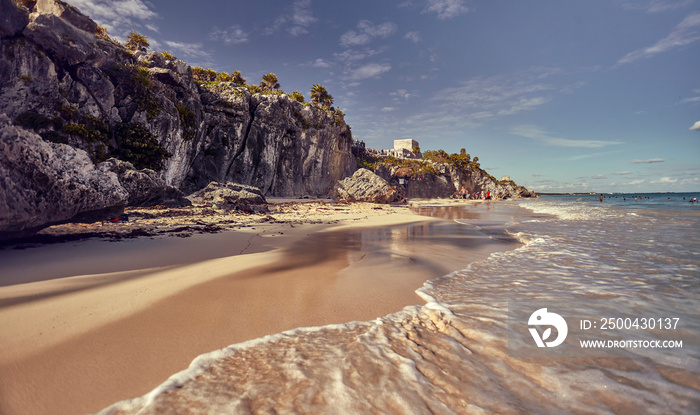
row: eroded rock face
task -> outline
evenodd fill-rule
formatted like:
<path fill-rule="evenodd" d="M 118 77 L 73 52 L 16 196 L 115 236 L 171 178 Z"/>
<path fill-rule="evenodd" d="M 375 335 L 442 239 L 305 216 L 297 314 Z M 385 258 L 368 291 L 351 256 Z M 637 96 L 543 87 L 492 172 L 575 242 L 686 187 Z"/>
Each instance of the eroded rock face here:
<path fill-rule="evenodd" d="M 376 203 L 390 203 L 396 201 L 398 197 L 397 191 L 388 185 L 387 181 L 367 169 L 361 168 L 355 172 L 352 176 L 339 181 L 332 193 L 333 199 L 340 200 L 358 201 Z"/>
<path fill-rule="evenodd" d="M 258 187 L 264 195 L 284 196 L 305 195 L 327 196 L 337 181 L 351 174 L 357 166 L 350 150 L 351 130 L 334 112 L 298 103 L 284 94 L 252 95 L 247 89 L 225 82 L 208 86 L 196 85 L 191 67 L 181 61 L 169 59 L 158 53 L 131 53 L 118 43 L 95 34 L 96 24 L 74 7 L 52 0 L 39 0 L 30 11 L 18 6 L 10 0 L 0 0 L 0 113 L 8 116 L 18 134 L 31 136 L 42 149 L 67 152 L 60 144 L 74 149 L 81 163 L 86 159 L 99 166 L 91 174 L 104 174 L 109 181 L 118 176 L 121 186 L 110 187 L 116 193 L 103 196 L 129 204 L 148 205 L 183 199 L 177 189 L 190 193 L 202 188 L 212 181 L 241 183 Z M 26 209 L 3 200 L 6 220 L 18 222 L 7 226 L 16 230 L 41 226 L 41 214 L 30 221 L 12 209 Z M 95 206 L 82 206 L 77 210 L 102 209 L 103 203 L 95 199 Z M 132 162 L 132 167 L 110 160 L 110 156 Z M 3 169 L 14 169 L 16 165 L 4 164 Z M 44 218 L 49 222 L 66 219 L 60 214 L 61 219 Z M 74 212 L 74 207 L 69 204 L 64 210 Z"/>
<path fill-rule="evenodd" d="M 115 216 L 122 212 L 129 197 L 128 193 L 121 185 L 116 174 L 98 170 L 85 152 L 64 144 L 48 143 L 36 134 L 11 125 L 8 118 L 0 114 L 0 239 L 7 239 L 31 234 L 51 224 L 73 221 L 93 221 Z"/>
<path fill-rule="evenodd" d="M 128 193 L 129 197 L 127 201 L 127 206 L 145 206 L 164 205 L 170 207 L 191 206 L 191 202 L 185 198 L 183 193 L 179 190 L 167 185 L 162 177 L 155 171 L 148 169 L 136 170 L 131 163 L 112 158 L 98 165 L 98 170 L 105 172 L 112 172 L 116 173 L 120 183 Z"/>

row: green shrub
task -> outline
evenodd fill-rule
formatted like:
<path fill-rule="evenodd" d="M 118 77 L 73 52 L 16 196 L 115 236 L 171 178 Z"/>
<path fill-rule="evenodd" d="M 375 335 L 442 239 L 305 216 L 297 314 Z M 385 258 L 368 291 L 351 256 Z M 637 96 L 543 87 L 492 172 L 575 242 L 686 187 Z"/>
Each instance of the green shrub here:
<path fill-rule="evenodd" d="M 171 61 L 177 60 L 177 58 L 173 55 L 169 53 L 164 51 L 165 52 L 161 52 L 161 54 L 166 60 Z"/>
<path fill-rule="evenodd" d="M 302 103 L 304 102 L 304 98 L 303 94 L 299 91 L 295 90 L 290 96 L 290 98 L 294 100 Z"/>
<path fill-rule="evenodd" d="M 127 49 L 135 52 L 136 51 L 146 52 L 149 46 L 150 46 L 147 40 L 146 36 L 140 34 L 135 32 L 131 32 L 127 37 L 127 41 L 125 45 Z"/>
<path fill-rule="evenodd" d="M 14 124 L 22 127 L 36 131 L 40 130 L 45 129 L 52 125 L 52 120 L 42 115 L 32 111 L 27 111 L 20 114 L 14 119 Z"/>
<path fill-rule="evenodd" d="M 89 115 L 83 117 L 81 124 L 71 123 L 65 124 L 61 129 L 62 132 L 82 138 L 85 142 L 93 144 L 96 143 L 102 143 L 107 144 L 109 141 L 109 127 L 105 122 Z"/>
<path fill-rule="evenodd" d="M 56 143 L 63 144 L 68 144 L 68 138 L 65 136 L 55 131 L 51 130 L 40 133 L 40 135 L 43 140 Z"/>
<path fill-rule="evenodd" d="M 178 111 L 180 120 L 183 127 L 184 133 L 184 138 L 188 140 L 193 139 L 195 135 L 196 123 L 196 116 L 194 112 L 188 109 L 185 105 L 179 103 L 175 104 Z"/>
<path fill-rule="evenodd" d="M 118 145 L 118 158 L 125 161 L 131 162 L 135 168 L 140 169 L 148 168 L 156 171 L 162 169 L 164 161 L 173 155 L 162 148 L 154 135 L 143 124 L 137 123 L 120 123 L 114 126 L 115 139 Z"/>

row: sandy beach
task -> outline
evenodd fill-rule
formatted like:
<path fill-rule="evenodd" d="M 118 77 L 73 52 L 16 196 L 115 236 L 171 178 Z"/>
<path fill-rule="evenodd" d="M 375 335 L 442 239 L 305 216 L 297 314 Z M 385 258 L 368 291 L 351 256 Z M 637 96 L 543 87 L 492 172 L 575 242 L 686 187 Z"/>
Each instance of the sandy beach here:
<path fill-rule="evenodd" d="M 498 250 L 512 249 L 516 244 L 496 240 L 466 226 L 441 218 L 440 210 L 433 210 L 432 217 L 420 215 L 407 207 L 365 204 L 338 205 L 315 201 L 303 203 L 275 199 L 269 215 L 249 215 L 208 212 L 200 215 L 134 210 L 129 223 L 62 226 L 42 232 L 56 239 L 79 233 L 104 236 L 23 247 L 6 247 L 0 251 L 3 276 L 0 285 L 0 414 L 70 414 L 95 412 L 117 401 L 143 395 L 180 370 L 185 369 L 196 356 L 243 341 L 295 328 L 374 319 L 424 301 L 414 293 L 424 282 L 461 268 Z M 115 237 L 137 234 L 141 237 Z"/>

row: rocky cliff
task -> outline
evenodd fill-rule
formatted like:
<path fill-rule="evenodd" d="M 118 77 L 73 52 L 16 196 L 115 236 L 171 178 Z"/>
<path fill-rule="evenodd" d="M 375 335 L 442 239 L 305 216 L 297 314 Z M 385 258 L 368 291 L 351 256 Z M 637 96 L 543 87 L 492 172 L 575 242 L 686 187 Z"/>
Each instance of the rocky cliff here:
<path fill-rule="evenodd" d="M 484 192 L 490 192 L 493 198 L 502 199 L 525 197 L 535 197 L 535 193 L 522 186 L 517 185 L 511 181 L 498 181 L 479 168 L 471 165 L 461 166 L 455 166 L 455 164 L 426 161 L 412 161 L 410 167 L 396 165 L 392 166 L 379 162 L 375 169 L 375 173 L 390 184 L 405 192 L 404 196 L 408 198 L 448 198 L 461 192 L 462 187 L 470 194 Z"/>
<path fill-rule="evenodd" d="M 129 51 L 105 35 L 96 24 L 73 7 L 59 0 L 23 1 L 21 7 L 11 0 L 0 0 L 0 111 L 13 125 L 4 120 L 4 149 L 31 150 L 11 145 L 17 137 L 25 137 L 20 146 L 40 146 L 44 148 L 33 164 L 37 170 L 55 169 L 65 179 L 52 182 L 52 193 L 60 193 L 58 186 L 75 186 L 64 173 L 73 172 L 73 177 L 102 175 L 110 182 L 116 177 L 115 187 L 94 188 L 89 191 L 115 192 L 94 205 L 92 210 L 118 207 L 137 200 L 157 201 L 142 195 L 149 192 L 143 187 L 150 179 L 163 195 L 172 195 L 174 189 L 164 190 L 167 185 L 190 193 L 214 181 L 225 183 L 230 181 L 259 187 L 266 196 L 327 195 L 337 181 L 353 173 L 356 166 L 350 150 L 351 130 L 335 112 L 300 103 L 281 93 L 251 94 L 247 89 L 230 82 L 196 83 L 190 66 L 167 55 Z M 7 202 L 0 207 L 0 232 L 16 230 L 13 223 L 22 200 L 31 205 L 31 198 L 46 193 L 30 179 L 34 173 L 27 171 L 24 177 L 0 181 L 0 196 Z M 69 220 L 87 207 L 64 200 L 70 206 L 54 207 L 64 213 L 45 212 L 52 222 Z M 137 188 L 141 196 L 133 197 L 124 178 L 144 177 Z M 142 173 L 129 172 L 116 162 L 97 168 L 111 157 L 131 163 L 128 169 Z M 8 156 L 0 159 L 5 169 L 13 169 Z M 31 227 L 41 226 L 41 220 L 31 220 Z M 50 203 L 40 209 L 53 209 Z M 76 156 L 63 157 L 71 151 Z"/>

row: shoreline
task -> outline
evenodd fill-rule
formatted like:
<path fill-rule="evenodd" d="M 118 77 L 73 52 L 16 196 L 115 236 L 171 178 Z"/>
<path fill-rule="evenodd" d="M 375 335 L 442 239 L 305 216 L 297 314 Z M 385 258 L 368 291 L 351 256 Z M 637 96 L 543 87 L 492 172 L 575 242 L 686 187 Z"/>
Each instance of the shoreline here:
<path fill-rule="evenodd" d="M 0 366 L 4 376 L 0 382 L 3 413 L 40 413 L 48 411 L 59 413 L 93 412 L 120 400 L 145 394 L 173 374 L 188 367 L 194 357 L 229 345 L 296 328 L 374 319 L 422 301 L 415 292 L 426 281 L 448 273 L 511 245 L 493 241 L 474 229 L 460 236 L 459 242 L 440 236 L 454 232 L 455 223 L 417 215 L 404 208 L 369 206 L 336 207 L 295 205 L 299 222 L 253 223 L 248 229 L 182 238 L 137 239 L 113 243 L 92 240 L 75 244 L 83 252 L 90 245 L 133 247 L 136 251 L 151 252 L 150 259 L 134 259 L 133 264 L 143 266 L 154 262 L 161 266 L 40 280 L 35 274 L 31 283 L 0 286 L 0 321 L 5 333 L 1 339 L 5 351 Z M 198 245 L 214 246 L 226 244 L 229 256 L 193 261 L 198 254 L 186 250 Z M 190 263 L 174 267 L 158 264 L 155 257 L 165 255 L 170 261 L 178 257 L 167 250 L 188 254 Z M 23 297 L 25 302 L 3 305 L 2 300 Z M 99 272 L 110 264 L 93 264 Z M 152 253 L 153 246 L 164 245 L 160 252 Z M 208 252 L 222 256 L 226 252 Z"/>

